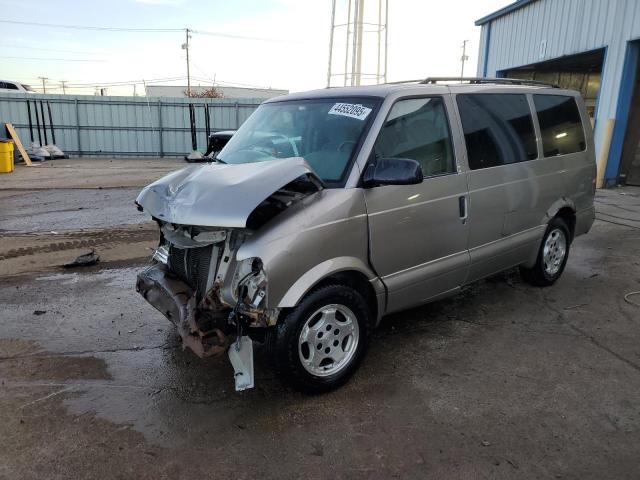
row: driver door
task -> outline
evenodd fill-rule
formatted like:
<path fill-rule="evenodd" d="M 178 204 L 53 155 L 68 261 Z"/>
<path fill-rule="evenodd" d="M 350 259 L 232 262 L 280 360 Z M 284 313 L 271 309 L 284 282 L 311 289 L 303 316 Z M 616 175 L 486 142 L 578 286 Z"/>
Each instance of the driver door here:
<path fill-rule="evenodd" d="M 400 99 L 392 107 L 376 141 L 372 154 L 379 158 L 409 158 L 417 161 L 423 170 L 424 182 L 414 185 L 390 185 L 366 189 L 365 194 L 369 223 L 371 263 L 388 288 L 387 312 L 397 311 L 423 303 L 442 294 L 454 291 L 464 283 L 469 269 L 469 254 L 467 248 L 468 226 L 466 220 L 468 194 L 466 176 L 458 172 L 445 104 L 450 101 L 450 97 L 431 96 L 425 97 Z"/>

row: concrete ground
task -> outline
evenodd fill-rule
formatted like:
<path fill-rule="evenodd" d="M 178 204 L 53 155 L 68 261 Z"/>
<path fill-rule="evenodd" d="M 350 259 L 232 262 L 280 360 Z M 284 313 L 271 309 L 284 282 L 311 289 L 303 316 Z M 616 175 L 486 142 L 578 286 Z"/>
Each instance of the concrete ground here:
<path fill-rule="evenodd" d="M 598 219 L 590 233 L 574 241 L 565 273 L 555 286 L 543 290 L 525 285 L 514 270 L 473 285 L 458 296 L 386 318 L 374 336 L 369 354 L 352 380 L 337 392 L 315 397 L 302 395 L 283 385 L 269 369 L 263 352 L 257 351 L 256 389 L 240 393 L 233 392 L 232 370 L 226 359 L 202 360 L 180 349 L 173 326 L 134 293 L 134 276 L 157 237 L 152 229 L 131 205 L 139 186 L 184 163 L 175 161 L 124 161 L 99 163 L 89 160 L 57 163 L 28 172 L 20 171 L 0 179 L 0 450 L 0 479 L 197 478 L 640 478 L 640 295 L 627 295 L 640 289 L 640 189 L 625 188 L 598 192 Z M 85 270 L 63 271 L 58 265 L 86 248 L 94 248 L 106 260 Z M 116 185 L 128 178 L 125 188 L 96 188 Z"/>

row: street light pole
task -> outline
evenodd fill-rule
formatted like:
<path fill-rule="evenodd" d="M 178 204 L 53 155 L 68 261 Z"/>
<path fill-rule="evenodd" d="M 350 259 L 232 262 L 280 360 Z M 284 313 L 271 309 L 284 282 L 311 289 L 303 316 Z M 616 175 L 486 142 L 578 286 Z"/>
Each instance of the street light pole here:
<path fill-rule="evenodd" d="M 187 28 L 185 29 L 186 37 L 186 42 L 182 46 L 183 49 L 186 50 L 186 57 L 187 77 L 187 96 L 191 98 L 191 91 L 190 72 L 189 49 L 190 30 Z"/>
<path fill-rule="evenodd" d="M 468 42 L 468 40 L 464 40 L 462 46 L 461 67 L 461 74 L 460 76 L 461 82 L 464 77 L 464 69 L 465 61 L 469 58 L 466 54 L 466 45 Z"/>

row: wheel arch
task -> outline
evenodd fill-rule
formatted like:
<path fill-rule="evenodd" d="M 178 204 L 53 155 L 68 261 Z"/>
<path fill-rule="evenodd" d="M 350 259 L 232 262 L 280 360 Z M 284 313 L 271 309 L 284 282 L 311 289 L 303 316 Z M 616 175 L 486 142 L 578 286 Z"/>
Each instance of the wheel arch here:
<path fill-rule="evenodd" d="M 286 309 L 295 307 L 308 292 L 322 286 L 337 283 L 350 286 L 363 295 L 369 306 L 376 325 L 378 324 L 385 307 L 386 297 L 386 291 L 382 282 L 369 267 L 357 258 L 347 257 L 339 257 L 322 262 L 306 272 L 297 280 L 292 285 L 278 303 L 278 308 Z"/>
<path fill-rule="evenodd" d="M 569 199 L 563 197 L 555 202 L 546 212 L 546 218 L 544 223 L 547 224 L 552 219 L 557 217 L 562 219 L 568 226 L 571 236 L 570 241 L 572 241 L 575 235 L 576 219 L 576 208 L 574 203 Z"/>

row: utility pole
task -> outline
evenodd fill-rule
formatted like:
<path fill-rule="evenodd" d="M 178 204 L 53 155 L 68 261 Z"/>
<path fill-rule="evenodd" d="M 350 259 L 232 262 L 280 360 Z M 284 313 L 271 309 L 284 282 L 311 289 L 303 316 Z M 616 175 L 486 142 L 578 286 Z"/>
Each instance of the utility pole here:
<path fill-rule="evenodd" d="M 136 94 L 136 85 L 134 82 L 133 87 L 133 95 L 135 98 Z"/>
<path fill-rule="evenodd" d="M 468 40 L 464 40 L 462 46 L 461 67 L 461 74 L 460 76 L 461 82 L 464 77 L 464 69 L 465 61 L 469 59 L 469 58 L 466 54 L 466 45 L 468 42 Z"/>
<path fill-rule="evenodd" d="M 63 95 L 66 95 L 66 85 L 64 85 L 68 82 L 63 80 L 61 81 L 60 81 L 63 91 Z"/>
<path fill-rule="evenodd" d="M 42 80 L 43 92 L 45 95 L 46 93 L 46 80 L 50 79 L 47 77 L 37 77 Z"/>
<path fill-rule="evenodd" d="M 189 49 L 190 30 L 187 28 L 185 29 L 186 37 L 186 42 L 182 45 L 182 49 L 186 50 L 186 57 L 187 77 L 187 96 L 191 98 L 191 91 L 190 72 Z"/>

